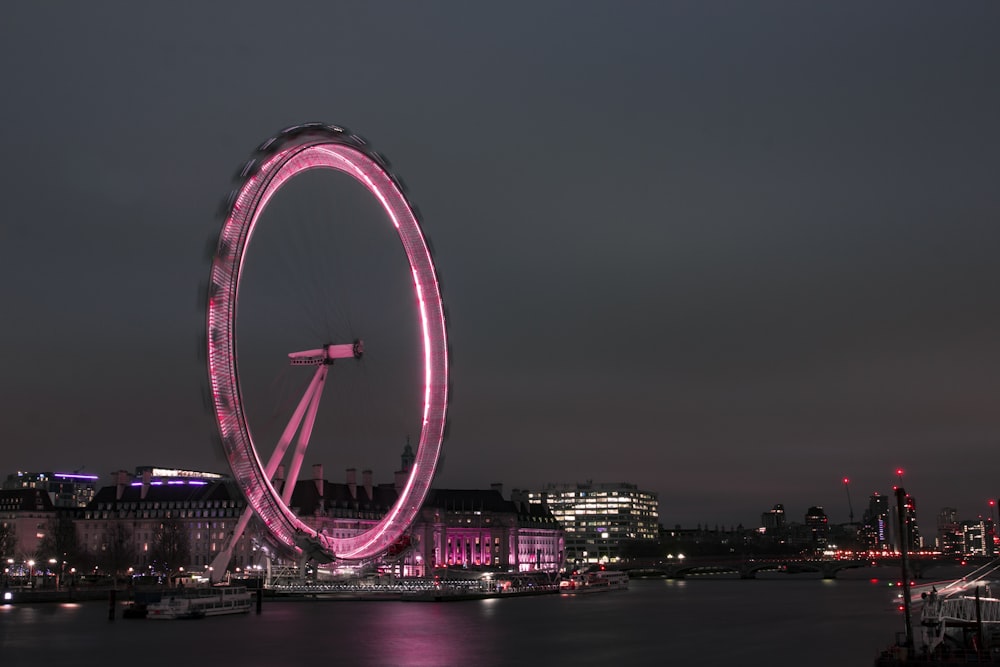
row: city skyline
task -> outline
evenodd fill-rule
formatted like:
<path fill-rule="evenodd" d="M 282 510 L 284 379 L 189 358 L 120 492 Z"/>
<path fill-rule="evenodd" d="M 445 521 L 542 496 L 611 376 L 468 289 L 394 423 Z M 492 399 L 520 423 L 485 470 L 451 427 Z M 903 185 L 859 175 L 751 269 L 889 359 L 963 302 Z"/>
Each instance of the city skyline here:
<path fill-rule="evenodd" d="M 865 521 L 867 512 L 872 509 L 871 500 L 881 496 L 888 504 L 888 512 L 895 516 L 895 487 L 887 493 L 875 491 L 859 499 L 855 506 L 853 496 L 850 508 L 845 507 L 843 517 L 839 516 L 838 509 L 829 509 L 821 504 L 813 503 L 804 507 L 788 506 L 779 500 L 757 512 L 754 508 L 742 508 L 741 513 L 756 516 L 758 520 L 745 521 L 727 520 L 711 522 L 707 521 L 694 521 L 683 524 L 663 519 L 662 507 L 657 497 L 657 506 L 661 508 L 658 522 L 663 530 L 686 529 L 731 530 L 741 526 L 748 531 L 769 525 L 764 516 L 779 510 L 789 523 L 806 523 L 811 510 L 822 510 L 832 526 L 862 525 Z M 122 472 L 126 473 L 133 487 L 142 482 L 145 473 L 151 474 L 153 478 L 194 476 L 212 478 L 231 477 L 230 471 L 193 471 L 183 466 L 164 467 L 141 465 L 134 468 L 134 472 L 121 468 L 107 475 L 100 475 L 60 472 L 52 470 L 12 471 L 5 474 L 0 485 L 3 489 L 34 488 L 39 480 L 35 477 L 52 475 L 52 482 L 88 484 L 97 489 L 114 485 Z M 511 499 L 528 495 L 532 497 L 563 489 L 605 489 L 637 486 L 628 480 L 588 480 L 576 483 L 548 482 L 537 488 L 512 487 L 496 481 L 488 487 Z M 996 499 L 989 499 L 985 504 L 986 510 L 958 508 L 952 505 L 930 508 L 918 503 L 917 523 L 926 525 L 925 532 L 929 532 L 930 523 L 945 513 L 954 514 L 958 521 L 982 520 L 992 522 L 997 520 Z M 320 468 L 325 480 L 333 484 L 344 482 L 331 471 Z M 381 479 L 372 475 L 371 480 L 375 485 L 392 483 L 392 478 Z M 454 489 L 476 491 L 475 487 L 458 484 Z M 314 469 L 311 475 L 300 476 L 299 482 L 310 480 L 317 473 Z M 348 483 L 357 476 L 345 470 Z M 907 497 L 918 501 L 917 497 L 907 491 Z M 53 501 L 59 506 L 58 498 Z M 431 488 L 443 488 L 439 485 Z"/>
<path fill-rule="evenodd" d="M 999 246 L 1000 118 L 1000 9 L 993 5 L 839 3 L 835 6 L 523 4 L 497 6 L 291 4 L 277 17 L 269 3 L 172 9 L 101 1 L 49 9 L 15 2 L 0 26 L 0 52 L 10 67 L 0 119 L 6 206 L 0 230 L 0 301 L 4 310 L 1 436 L 8 471 L 54 469 L 107 475 L 122 464 L 182 461 L 194 469 L 227 470 L 204 405 L 203 296 L 208 273 L 205 245 L 219 230 L 214 215 L 235 171 L 257 145 L 282 127 L 313 120 L 341 123 L 370 139 L 406 183 L 433 244 L 448 314 L 453 387 L 439 486 L 538 488 L 549 482 L 627 481 L 657 492 L 668 525 L 749 523 L 778 501 L 791 508 L 823 505 L 831 517 L 848 515 L 842 477 L 850 477 L 854 514 L 871 491 L 889 493 L 901 466 L 904 486 L 928 511 L 951 506 L 970 513 L 1000 494 L 995 478 L 1000 429 Z M 388 479 L 414 419 L 391 417 L 367 440 L 315 452 L 330 471 L 356 466 Z M 308 179 L 276 205 L 275 215 L 368 220 L 364 199 Z M 382 246 L 359 236 L 324 257 L 378 267 L 351 286 L 368 306 L 395 303 L 378 259 Z M 262 281 L 261 346 L 273 332 L 271 279 Z M 400 350 L 372 342 L 369 369 Z M 350 404 L 332 394 L 323 406 Z"/>

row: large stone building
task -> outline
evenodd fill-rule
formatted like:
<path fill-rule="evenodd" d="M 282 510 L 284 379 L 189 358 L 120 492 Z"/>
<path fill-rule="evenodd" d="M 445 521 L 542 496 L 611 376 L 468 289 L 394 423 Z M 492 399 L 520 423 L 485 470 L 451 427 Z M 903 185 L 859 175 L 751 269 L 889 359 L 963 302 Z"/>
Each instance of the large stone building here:
<path fill-rule="evenodd" d="M 437 569 L 453 568 L 556 572 L 562 565 L 565 554 L 563 530 L 552 515 L 543 508 L 504 499 L 499 484 L 488 490 L 432 489 L 406 538 L 399 546 L 399 554 L 389 554 L 384 562 L 397 564 L 405 576 L 427 576 Z M 397 473 L 393 484 L 373 484 L 371 471 L 362 471 L 360 484 L 355 469 L 347 469 L 344 483 L 333 483 L 324 478 L 322 465 L 313 465 L 312 480 L 298 480 L 292 495 L 290 506 L 312 530 L 339 538 L 350 537 L 373 527 L 394 504 L 406 479 L 406 470 Z M 275 488 L 281 488 L 285 482 L 277 479 Z"/>
<path fill-rule="evenodd" d="M 38 551 L 39 546 L 51 528 L 56 515 L 56 509 L 48 493 L 42 488 L 22 488 L 20 489 L 0 490 L 0 556 L 7 571 L 14 569 L 20 572 L 29 561 L 33 561 Z"/>
<path fill-rule="evenodd" d="M 76 520 L 78 537 L 81 547 L 101 570 L 110 572 L 131 569 L 135 572 L 167 571 L 175 575 L 183 571 L 192 574 L 205 574 L 234 528 L 245 507 L 245 501 L 232 481 L 217 474 L 165 469 L 139 468 L 135 477 L 119 470 L 114 485 L 103 487 Z M 254 553 L 252 532 L 246 532 L 235 546 L 229 569 L 244 569 L 261 563 Z M 160 544 L 159 553 L 173 553 L 166 563 L 154 563 Z M 170 550 L 161 547 L 167 538 L 173 544 Z"/>
<path fill-rule="evenodd" d="M 61 510 L 75 530 L 78 558 L 68 565 L 104 574 L 134 574 L 207 575 L 230 538 L 247 504 L 232 480 L 218 474 L 140 466 L 133 475 L 121 470 L 114 474 L 114 484 L 101 488 L 85 508 Z M 409 532 L 380 563 L 407 576 L 423 576 L 455 570 L 483 569 L 520 572 L 557 572 L 565 560 L 564 531 L 546 507 L 504 498 L 499 484 L 488 490 L 432 489 Z M 343 484 L 325 480 L 322 465 L 313 465 L 311 478 L 297 481 L 289 505 L 311 529 L 336 537 L 352 537 L 374 526 L 394 505 L 405 482 L 412 454 L 403 453 L 403 471 L 397 472 L 393 483 L 374 485 L 371 471 L 347 470 Z M 9 524 L 18 542 L 10 555 L 27 563 L 58 515 L 49 493 L 39 488 L 0 492 L 0 527 Z M 232 572 L 265 567 L 265 541 L 252 525 L 235 545 L 227 569 Z M 272 483 L 280 494 L 286 483 L 281 468 Z"/>
<path fill-rule="evenodd" d="M 589 482 L 572 484 L 548 484 L 543 491 L 522 492 L 514 496 L 524 495 L 529 503 L 547 508 L 566 531 L 566 561 L 572 565 L 616 562 L 621 559 L 621 546 L 627 541 L 655 541 L 659 538 L 658 501 L 655 493 L 641 490 L 635 485 L 628 483 L 596 483 Z"/>

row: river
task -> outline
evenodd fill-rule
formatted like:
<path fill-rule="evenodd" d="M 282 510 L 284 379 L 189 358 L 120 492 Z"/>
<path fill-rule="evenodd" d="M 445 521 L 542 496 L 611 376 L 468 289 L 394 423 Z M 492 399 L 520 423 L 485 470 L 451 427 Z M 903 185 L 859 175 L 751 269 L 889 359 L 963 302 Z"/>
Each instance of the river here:
<path fill-rule="evenodd" d="M 221 665 L 262 666 L 345 664 L 354 667 L 376 666 L 641 665 L 867 667 L 903 626 L 902 614 L 894 609 L 889 581 L 860 579 L 828 581 L 787 577 L 762 580 L 709 579 L 667 580 L 634 580 L 629 590 L 580 596 L 550 596 L 441 603 L 397 602 L 265 602 L 263 613 L 189 621 L 107 620 L 107 602 L 0 606 L 0 665 L 7 667 L 54 665 L 137 665 L 141 667 Z"/>

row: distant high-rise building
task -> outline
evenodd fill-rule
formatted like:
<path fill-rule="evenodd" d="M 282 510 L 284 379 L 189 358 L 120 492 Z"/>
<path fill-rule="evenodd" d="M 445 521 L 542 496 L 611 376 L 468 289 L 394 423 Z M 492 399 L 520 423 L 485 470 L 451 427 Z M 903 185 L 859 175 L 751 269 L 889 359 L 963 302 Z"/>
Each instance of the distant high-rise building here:
<path fill-rule="evenodd" d="M 630 540 L 656 541 L 659 537 L 658 502 L 656 493 L 640 490 L 636 485 L 628 483 L 596 483 L 589 482 L 572 484 L 549 484 L 541 491 L 528 491 L 528 503 L 546 506 L 565 531 L 566 561 L 571 564 L 618 562 L 620 558 L 621 543 Z"/>
<path fill-rule="evenodd" d="M 923 541 L 916 519 L 916 510 L 915 499 L 907 493 L 904 500 L 904 519 L 907 525 L 907 538 L 906 549 L 909 551 L 915 551 L 920 550 L 923 546 Z M 897 546 L 901 546 L 902 540 L 897 539 Z"/>
<path fill-rule="evenodd" d="M 820 547 L 827 545 L 829 533 L 828 518 L 822 506 L 814 506 L 808 508 L 804 518 L 806 527 L 809 532 L 809 538 L 811 546 Z"/>
<path fill-rule="evenodd" d="M 94 497 L 99 476 L 76 473 L 42 472 L 25 472 L 19 471 L 8 475 L 3 484 L 3 490 L 34 489 L 40 489 L 48 493 L 54 507 L 59 508 L 81 508 L 86 506 Z"/>
<path fill-rule="evenodd" d="M 888 497 L 875 492 L 869 498 L 869 505 L 864 514 L 862 530 L 865 540 L 868 549 L 876 551 L 888 550 L 891 546 L 890 535 L 890 518 Z"/>
<path fill-rule="evenodd" d="M 762 513 L 761 518 L 762 532 L 766 537 L 779 541 L 784 540 L 787 536 L 787 521 L 785 511 L 783 504 L 775 504 L 772 509 Z"/>
<path fill-rule="evenodd" d="M 937 515 L 937 530 L 936 545 L 938 550 L 944 555 L 960 555 L 964 553 L 963 540 L 963 529 L 958 517 L 957 508 L 943 507 Z"/>
<path fill-rule="evenodd" d="M 963 555 L 972 557 L 992 555 L 992 545 L 989 544 L 990 528 L 984 520 L 982 518 L 971 521 L 962 521 Z"/>

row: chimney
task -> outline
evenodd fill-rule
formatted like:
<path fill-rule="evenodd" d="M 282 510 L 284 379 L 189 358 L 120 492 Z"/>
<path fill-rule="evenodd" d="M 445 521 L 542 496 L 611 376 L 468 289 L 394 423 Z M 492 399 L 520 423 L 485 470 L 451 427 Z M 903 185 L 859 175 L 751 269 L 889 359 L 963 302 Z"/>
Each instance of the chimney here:
<path fill-rule="evenodd" d="M 503 484 L 498 482 L 499 483 L 491 483 L 490 488 L 495 491 L 503 497 Z"/>
<path fill-rule="evenodd" d="M 121 500 L 125 489 L 128 485 L 128 473 L 124 470 L 120 470 L 114 473 L 116 480 L 116 500 Z"/>
<path fill-rule="evenodd" d="M 362 470 L 362 476 L 363 484 L 368 500 L 371 501 L 373 500 L 373 493 L 372 470 Z"/>
<path fill-rule="evenodd" d="M 148 468 L 142 472 L 142 484 L 140 494 L 140 499 L 143 500 L 146 498 L 150 485 L 151 479 L 151 472 Z"/>
<path fill-rule="evenodd" d="M 321 463 L 317 463 L 312 465 L 313 473 L 313 480 L 316 486 L 318 495 L 322 498 L 324 495 L 323 467 Z"/>
<path fill-rule="evenodd" d="M 353 500 L 357 499 L 356 468 L 348 468 L 346 471 L 346 480 L 349 492 Z"/>
<path fill-rule="evenodd" d="M 401 493 L 406 484 L 408 477 L 407 471 L 396 471 L 394 474 L 394 487 L 397 494 Z"/>
<path fill-rule="evenodd" d="M 517 489 L 512 489 L 511 500 L 514 503 L 519 513 L 529 513 L 528 491 Z"/>

